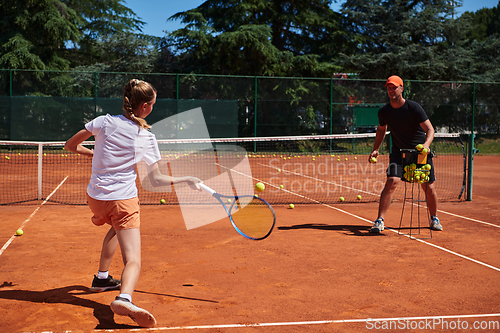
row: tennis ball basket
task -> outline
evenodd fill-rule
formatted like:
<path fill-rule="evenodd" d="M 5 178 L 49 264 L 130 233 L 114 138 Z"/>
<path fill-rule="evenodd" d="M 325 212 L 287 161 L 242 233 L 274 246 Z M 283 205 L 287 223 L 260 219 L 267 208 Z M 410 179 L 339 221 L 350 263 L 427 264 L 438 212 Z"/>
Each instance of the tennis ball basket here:
<path fill-rule="evenodd" d="M 429 178 L 431 169 L 431 165 L 427 163 L 428 154 L 423 154 L 419 151 L 415 149 L 401 149 L 402 157 L 402 161 L 403 171 L 402 180 L 406 182 L 413 183 L 425 183 L 429 182 Z M 433 154 L 430 151 L 429 154 Z"/>

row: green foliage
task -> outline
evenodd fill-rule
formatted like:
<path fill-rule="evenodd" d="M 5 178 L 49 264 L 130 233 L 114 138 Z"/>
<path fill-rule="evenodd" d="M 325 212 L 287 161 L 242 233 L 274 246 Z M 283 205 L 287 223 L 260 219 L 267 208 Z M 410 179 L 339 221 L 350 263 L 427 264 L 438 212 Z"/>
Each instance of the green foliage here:
<path fill-rule="evenodd" d="M 78 27 L 80 19 L 73 9 L 69 8 L 64 2 L 56 0 L 5 0 L 0 3 L 0 25 L 2 33 L 0 37 L 0 68 L 50 69 L 68 69 L 69 61 L 64 57 L 63 50 L 67 41 L 77 42 L 81 36 Z"/>
<path fill-rule="evenodd" d="M 120 70 L 130 70 L 123 63 L 124 59 L 129 60 L 133 58 L 144 57 L 145 53 L 149 56 L 145 49 L 151 49 L 155 39 L 151 37 L 132 33 L 134 31 L 140 31 L 145 22 L 138 19 L 133 12 L 122 4 L 123 0 L 5 0 L 0 3 L 0 25 L 2 33 L 0 37 L 0 68 L 52 70 L 66 70 L 71 67 L 86 66 L 92 66 L 100 62 L 109 63 L 109 69 Z M 135 60 L 131 70 L 144 71 L 154 62 L 154 55 L 150 62 Z"/>
<path fill-rule="evenodd" d="M 445 80 L 462 79 L 461 74 L 465 69 L 470 53 L 463 49 L 452 18 L 454 9 L 450 2 L 445 0 L 427 1 L 416 1 L 392 0 L 388 1 L 376 0 L 369 1 L 355 0 L 348 0 L 342 6 L 342 12 L 347 29 L 355 35 L 360 36 L 358 44 L 358 50 L 355 55 L 342 54 L 342 62 L 345 67 L 367 78 L 384 78 L 392 74 L 397 74 L 407 79 Z"/>
<path fill-rule="evenodd" d="M 178 69 L 182 72 L 198 72 L 218 74 L 286 76 L 325 76 L 339 69 L 331 64 L 332 49 L 324 46 L 336 41 L 343 42 L 344 35 L 340 33 L 338 16 L 328 7 L 332 0 L 318 0 L 305 2 L 289 1 L 243 0 L 207 0 L 197 8 L 174 15 L 170 19 L 179 19 L 187 26 L 168 34 L 165 44 L 177 50 L 180 61 Z"/>

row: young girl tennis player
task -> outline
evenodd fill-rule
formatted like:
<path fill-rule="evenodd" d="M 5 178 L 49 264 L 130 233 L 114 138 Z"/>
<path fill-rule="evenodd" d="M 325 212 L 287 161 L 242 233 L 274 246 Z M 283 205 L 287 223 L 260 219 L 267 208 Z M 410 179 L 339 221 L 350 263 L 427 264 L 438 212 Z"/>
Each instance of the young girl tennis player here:
<path fill-rule="evenodd" d="M 140 211 L 136 183 L 135 164 L 142 160 L 148 165 L 148 175 L 153 186 L 163 186 L 183 182 L 187 183 L 194 189 L 199 189 L 200 178 L 192 177 L 172 177 L 161 174 L 157 164 L 161 157 L 155 136 L 147 130 L 151 126 L 143 119 L 150 114 L 156 101 L 156 90 L 151 84 L 134 78 L 125 86 L 123 96 L 123 115 L 117 116 L 106 115 L 98 117 L 86 124 L 84 128 L 66 142 L 65 149 L 84 155 L 92 156 L 92 172 L 87 191 L 88 204 L 93 213 L 92 222 L 96 225 L 110 224 L 111 228 L 104 238 L 98 271 L 93 281 L 91 291 L 103 291 L 121 288 L 121 293 L 111 304 L 111 309 L 116 314 L 130 317 L 141 327 L 152 327 L 156 325 L 156 321 L 152 314 L 132 303 L 132 296 L 140 275 L 141 262 Z M 121 281 L 112 278 L 108 273 L 112 258 L 118 245 L 120 246 L 124 263 Z M 95 149 L 91 150 L 83 146 L 82 142 L 91 137 L 95 136 Z"/>

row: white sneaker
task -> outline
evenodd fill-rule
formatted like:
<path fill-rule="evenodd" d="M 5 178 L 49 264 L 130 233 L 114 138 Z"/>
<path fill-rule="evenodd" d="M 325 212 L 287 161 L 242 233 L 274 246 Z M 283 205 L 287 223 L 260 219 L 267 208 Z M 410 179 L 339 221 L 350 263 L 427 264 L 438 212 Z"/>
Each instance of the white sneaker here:
<path fill-rule="evenodd" d="M 136 322 L 139 326 L 147 328 L 151 328 L 156 325 L 156 321 L 153 315 L 146 310 L 138 307 L 127 299 L 118 296 L 110 305 L 111 309 L 115 314 L 123 316 L 128 316 Z"/>
<path fill-rule="evenodd" d="M 430 227 L 432 230 L 441 231 L 443 230 L 443 228 L 437 216 L 432 216 L 431 219 Z"/>
<path fill-rule="evenodd" d="M 382 218 L 377 218 L 374 222 L 374 224 L 370 230 L 370 233 L 379 233 L 383 231 L 384 229 L 384 223 Z"/>

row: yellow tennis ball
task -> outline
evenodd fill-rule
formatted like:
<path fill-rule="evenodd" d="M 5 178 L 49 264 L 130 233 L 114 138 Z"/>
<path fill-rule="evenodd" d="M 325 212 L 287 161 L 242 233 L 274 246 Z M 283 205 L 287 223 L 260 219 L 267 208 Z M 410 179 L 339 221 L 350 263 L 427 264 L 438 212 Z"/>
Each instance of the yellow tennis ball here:
<path fill-rule="evenodd" d="M 233 201 L 231 199 L 227 199 L 227 203 L 231 203 Z"/>
<path fill-rule="evenodd" d="M 9 156 L 5 156 L 5 159 L 9 160 L 11 158 Z"/>
<path fill-rule="evenodd" d="M 283 189 L 285 187 L 282 185 L 280 185 L 280 189 Z"/>
<path fill-rule="evenodd" d="M 294 204 L 289 204 L 289 208 L 292 209 L 294 209 Z"/>
<path fill-rule="evenodd" d="M 418 144 L 416 147 L 417 150 L 421 151 L 423 149 L 423 145 L 422 144 Z"/>
<path fill-rule="evenodd" d="M 373 156 L 372 156 L 369 161 L 371 162 L 369 163 L 376 163 L 377 161 L 377 159 Z"/>
<path fill-rule="evenodd" d="M 344 197 L 341 196 L 339 199 L 339 201 L 343 202 L 345 200 Z"/>
<path fill-rule="evenodd" d="M 256 191 L 261 192 L 265 190 L 265 185 L 263 183 L 259 182 L 255 184 L 255 187 Z"/>
<path fill-rule="evenodd" d="M 360 200 L 361 200 L 362 196 L 361 198 L 361 195 L 357 195 L 357 199 Z"/>
<path fill-rule="evenodd" d="M 22 236 L 23 234 L 23 230 L 22 229 L 18 229 L 16 232 L 17 237 L 18 236 Z"/>
<path fill-rule="evenodd" d="M 427 148 L 423 148 L 421 151 L 421 154 L 426 155 L 428 153 L 428 149 Z"/>
<path fill-rule="evenodd" d="M 160 202 L 161 204 L 165 204 L 166 200 L 165 202 L 165 199 L 161 199 Z"/>

